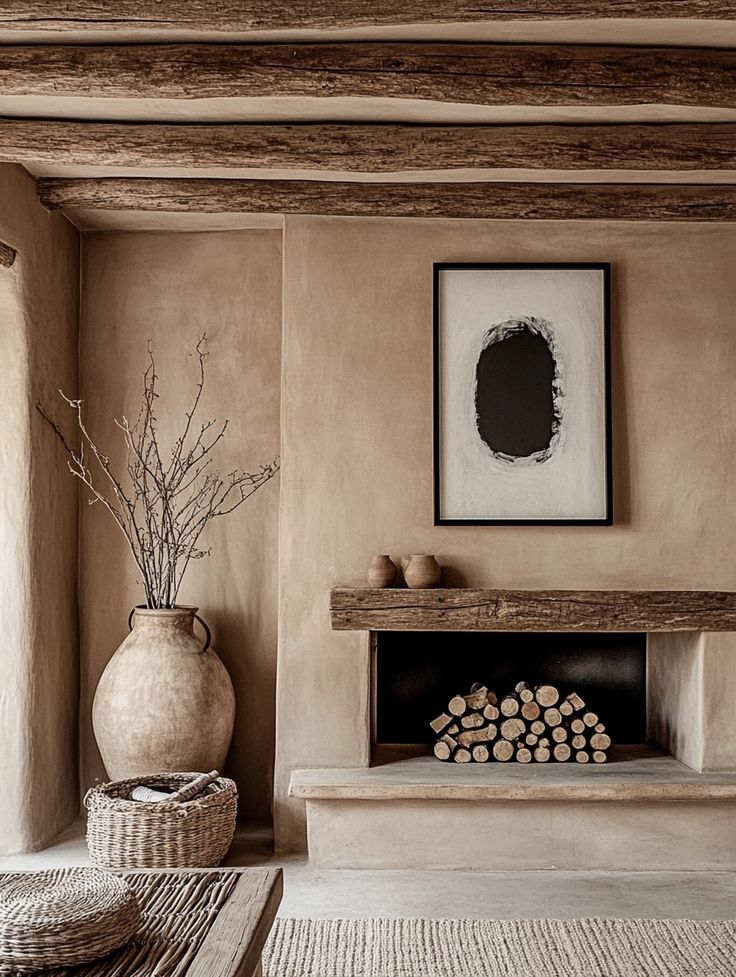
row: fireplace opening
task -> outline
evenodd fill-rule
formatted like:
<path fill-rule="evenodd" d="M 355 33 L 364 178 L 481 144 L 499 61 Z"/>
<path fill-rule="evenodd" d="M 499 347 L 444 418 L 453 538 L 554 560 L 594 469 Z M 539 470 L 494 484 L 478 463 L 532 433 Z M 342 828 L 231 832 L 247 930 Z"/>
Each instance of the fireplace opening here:
<path fill-rule="evenodd" d="M 566 692 L 576 690 L 597 713 L 603 717 L 614 745 L 644 743 L 646 739 L 646 635 L 637 633 L 582 633 L 390 632 L 372 632 L 373 660 L 373 737 L 375 746 L 428 747 L 437 740 L 428 723 L 444 709 L 450 696 L 467 693 L 473 683 L 479 682 L 502 694 L 510 692 L 518 681 L 527 681 L 531 686 L 549 683 Z"/>

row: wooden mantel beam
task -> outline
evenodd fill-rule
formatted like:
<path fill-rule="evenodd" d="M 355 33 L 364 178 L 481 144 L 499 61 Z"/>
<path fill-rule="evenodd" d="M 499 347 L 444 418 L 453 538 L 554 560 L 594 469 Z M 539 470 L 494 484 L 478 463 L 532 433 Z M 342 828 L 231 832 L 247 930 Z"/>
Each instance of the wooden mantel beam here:
<path fill-rule="evenodd" d="M 399 589 L 376 590 L 337 588 L 330 591 L 331 628 L 341 630 L 495 631 L 630 632 L 736 631 L 736 593 L 699 591 L 561 591 L 458 589 L 415 590 Z"/>
<path fill-rule="evenodd" d="M 203 44 L 76 46 L 41 45 L 0 47 L 0 91 L 5 96 L 48 96 L 195 99 L 226 97 L 374 97 L 416 99 L 483 105 L 618 106 L 652 104 L 679 106 L 736 107 L 736 50 L 568 45 L 365 43 L 231 45 Z"/>
<path fill-rule="evenodd" d="M 338 29 L 403 25 L 528 21 L 558 21 L 604 19 L 682 19 L 735 20 L 736 10 L 732 0 L 533 0 L 478 3 L 474 0 L 448 0 L 440 4 L 433 0 L 249 0 L 118 0 L 114 3 L 102 3 L 97 0 L 67 0 L 60 2 L 45 0 L 0 0 L 0 28 L 7 30 L 144 30 L 149 32 L 182 30 L 223 32 L 312 29 Z"/>
<path fill-rule="evenodd" d="M 716 185 L 465 183 L 348 183 L 344 182 L 133 178 L 105 178 L 97 179 L 38 179 L 39 200 L 49 209 L 207 213 L 261 213 L 381 217 L 523 219 L 571 220 L 736 221 L 736 185 Z"/>
<path fill-rule="evenodd" d="M 348 125 L 314 124 L 286 125 L 209 125 L 102 123 L 1 119 L 0 124 L 0 160 L 25 164 L 134 167 L 243 168 L 381 173 L 434 170 L 517 168 L 526 169 L 728 170 L 736 167 L 736 124 L 499 126 Z"/>

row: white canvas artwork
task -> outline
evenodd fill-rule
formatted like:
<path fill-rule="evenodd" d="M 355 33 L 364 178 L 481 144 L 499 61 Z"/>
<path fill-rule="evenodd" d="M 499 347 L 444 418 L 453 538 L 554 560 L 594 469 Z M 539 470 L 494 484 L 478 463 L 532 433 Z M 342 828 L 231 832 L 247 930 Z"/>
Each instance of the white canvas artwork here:
<path fill-rule="evenodd" d="M 438 524 L 457 522 L 568 522 L 609 524 L 611 520 L 609 392 L 608 388 L 609 300 L 609 266 L 601 265 L 435 265 L 435 520 Z"/>

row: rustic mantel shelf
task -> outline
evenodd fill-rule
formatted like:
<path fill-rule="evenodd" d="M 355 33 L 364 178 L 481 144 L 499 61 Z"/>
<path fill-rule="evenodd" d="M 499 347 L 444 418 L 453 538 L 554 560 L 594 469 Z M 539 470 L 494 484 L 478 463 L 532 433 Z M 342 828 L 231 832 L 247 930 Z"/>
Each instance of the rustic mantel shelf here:
<path fill-rule="evenodd" d="M 333 630 L 454 631 L 657 632 L 692 631 L 736 631 L 736 593 L 704 591 L 562 591 L 466 589 L 437 589 L 427 590 L 336 588 L 331 591 L 331 621 Z"/>

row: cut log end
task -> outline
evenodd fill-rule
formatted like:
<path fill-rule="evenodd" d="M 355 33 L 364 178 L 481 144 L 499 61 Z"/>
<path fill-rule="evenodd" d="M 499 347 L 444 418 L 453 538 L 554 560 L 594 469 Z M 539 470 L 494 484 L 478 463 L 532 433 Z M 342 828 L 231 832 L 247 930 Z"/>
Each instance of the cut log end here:
<path fill-rule="evenodd" d="M 565 762 L 569 760 L 572 752 L 569 746 L 565 743 L 557 743 L 555 746 L 553 751 L 555 759 L 559 762 Z"/>
<path fill-rule="evenodd" d="M 452 717 L 445 713 L 443 713 L 430 723 L 430 726 L 435 733 L 440 734 L 452 721 Z"/>
<path fill-rule="evenodd" d="M 451 699 L 448 705 L 448 711 L 454 716 L 463 716 L 467 710 L 467 706 L 464 696 L 457 695 Z"/>
<path fill-rule="evenodd" d="M 562 721 L 562 716 L 557 708 L 552 707 L 545 710 L 543 714 L 543 720 L 548 727 L 557 727 Z"/>
<path fill-rule="evenodd" d="M 590 747 L 597 751 L 604 751 L 609 749 L 611 745 L 611 738 L 605 733 L 594 733 L 590 738 Z"/>
<path fill-rule="evenodd" d="M 502 739 L 495 742 L 492 750 L 494 758 L 498 761 L 505 762 L 510 761 L 514 754 L 514 746 L 510 741 Z"/>
<path fill-rule="evenodd" d="M 528 702 L 524 702 L 521 707 L 521 714 L 523 718 L 529 721 L 533 721 L 539 718 L 541 711 L 540 707 L 536 702 L 530 701 Z"/>
<path fill-rule="evenodd" d="M 556 705 L 559 700 L 559 693 L 558 689 L 550 685 L 539 685 L 535 691 L 535 697 L 537 702 L 544 708 L 548 708 Z"/>
<path fill-rule="evenodd" d="M 514 741 L 526 733 L 526 726 L 524 722 L 515 717 L 505 720 L 500 727 L 500 734 L 505 740 Z"/>
<path fill-rule="evenodd" d="M 449 746 L 444 741 L 438 741 L 434 747 L 434 754 L 440 761 L 447 761 L 450 757 L 452 752 Z"/>
<path fill-rule="evenodd" d="M 517 715 L 519 711 L 519 702 L 517 698 L 513 696 L 508 696 L 501 700 L 500 707 L 501 714 L 507 717 L 512 717 Z"/>

